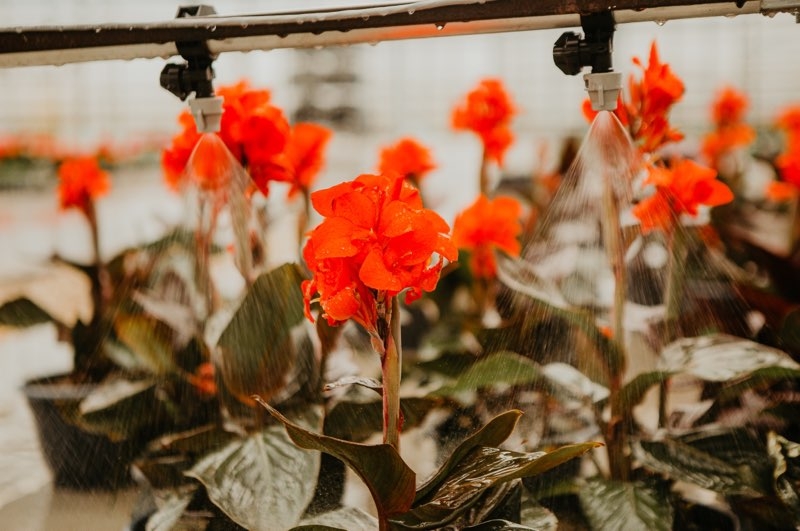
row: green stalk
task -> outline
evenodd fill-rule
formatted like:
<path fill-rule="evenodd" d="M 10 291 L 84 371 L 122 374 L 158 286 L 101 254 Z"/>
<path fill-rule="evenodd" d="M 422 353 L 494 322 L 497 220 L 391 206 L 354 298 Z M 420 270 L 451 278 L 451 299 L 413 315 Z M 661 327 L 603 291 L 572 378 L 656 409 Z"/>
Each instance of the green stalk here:
<path fill-rule="evenodd" d="M 385 317 L 387 325 L 384 341 L 384 354 L 382 358 L 383 410 L 383 435 L 384 443 L 389 444 L 399 451 L 399 438 L 401 427 L 399 390 L 401 377 L 401 346 L 399 302 L 396 296 L 387 303 L 388 311 Z"/>
<path fill-rule="evenodd" d="M 667 275 L 667 281 L 664 293 L 665 319 L 664 336 L 661 341 L 663 347 L 674 339 L 680 311 L 679 305 L 685 282 L 685 278 L 682 267 L 685 262 L 687 247 L 686 235 L 683 229 L 676 223 L 668 235 L 667 248 L 669 258 Z M 666 402 L 669 382 L 665 381 L 659 384 L 659 399 L 658 422 L 659 427 L 665 427 L 667 414 Z"/>
<path fill-rule="evenodd" d="M 614 299 L 611 316 L 613 337 L 622 352 L 622 362 L 614 373 L 610 375 L 609 389 L 610 419 L 606 431 L 606 442 L 608 450 L 609 468 L 612 479 L 626 481 L 630 475 L 630 461 L 626 453 L 627 445 L 627 420 L 619 397 L 626 368 L 627 356 L 625 349 L 624 311 L 626 299 L 626 288 L 627 278 L 625 264 L 625 251 L 618 207 L 611 183 L 606 179 L 603 196 L 603 230 L 608 259 L 611 265 L 615 280 Z"/>
<path fill-rule="evenodd" d="M 490 189 L 489 166 L 485 147 L 484 149 L 481 162 L 479 178 L 479 188 L 480 192 L 488 198 L 490 195 Z"/>

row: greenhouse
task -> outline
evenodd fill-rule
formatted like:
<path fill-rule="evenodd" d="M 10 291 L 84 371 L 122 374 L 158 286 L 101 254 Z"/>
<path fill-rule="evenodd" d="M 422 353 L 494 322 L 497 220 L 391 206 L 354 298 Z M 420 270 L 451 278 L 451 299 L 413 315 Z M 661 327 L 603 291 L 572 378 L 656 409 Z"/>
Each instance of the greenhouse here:
<path fill-rule="evenodd" d="M 497 531 L 528 530 L 790 530 L 800 528 L 800 67 L 800 2 L 789 0 L 685 1 L 597 0 L 325 0 L 198 3 L 27 0 L 0 5 L 0 471 L 0 528 L 11 530 Z"/>

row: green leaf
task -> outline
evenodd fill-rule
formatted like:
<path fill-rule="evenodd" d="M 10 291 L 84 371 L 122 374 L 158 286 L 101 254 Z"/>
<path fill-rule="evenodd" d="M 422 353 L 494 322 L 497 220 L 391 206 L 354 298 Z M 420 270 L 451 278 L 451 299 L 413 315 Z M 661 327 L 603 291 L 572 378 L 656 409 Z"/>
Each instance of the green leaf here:
<path fill-rule="evenodd" d="M 551 452 L 523 453 L 486 446 L 475 447 L 452 467 L 448 475 L 422 502 L 407 513 L 394 518 L 393 522 L 405 529 L 439 529 L 470 508 L 486 490 L 513 480 L 534 476 L 545 472 L 598 446 L 595 442 L 561 447 Z"/>
<path fill-rule="evenodd" d="M 169 531 L 173 529 L 179 521 L 184 512 L 191 502 L 194 496 L 196 489 L 192 489 L 191 491 L 179 494 L 173 494 L 169 496 L 156 512 L 151 515 L 148 519 L 145 527 L 146 531 Z"/>
<path fill-rule="evenodd" d="M 121 315 L 115 319 L 115 330 L 121 342 L 133 351 L 142 364 L 154 375 L 163 376 L 176 372 L 177 368 L 174 361 L 172 347 L 167 339 L 163 337 L 157 328 L 157 322 L 144 315 Z"/>
<path fill-rule="evenodd" d="M 582 509 L 590 523 L 593 530 L 602 531 L 672 531 L 673 512 L 672 507 L 664 493 L 638 483 L 613 481 L 595 478 L 587 481 L 586 486 L 580 490 L 579 497 Z"/>
<path fill-rule="evenodd" d="M 672 373 L 664 371 L 653 371 L 639 374 L 621 388 L 620 392 L 617 397 L 619 407 L 618 411 L 625 412 L 623 416 L 629 414 L 644 398 L 647 392 L 654 386 L 667 381 L 672 377 Z"/>
<path fill-rule="evenodd" d="M 297 527 L 294 528 L 290 531 L 319 531 L 332 530 L 355 531 L 373 531 L 378 528 L 378 523 L 375 518 L 360 509 L 353 507 L 343 507 L 336 510 L 311 517 L 304 518 Z"/>
<path fill-rule="evenodd" d="M 283 424 L 290 438 L 301 448 L 326 452 L 347 464 L 364 482 L 370 491 L 379 514 L 383 518 L 405 512 L 410 508 L 414 499 L 415 475 L 392 446 L 387 444 L 367 445 L 347 441 L 314 433 L 294 424 L 260 398 L 255 398 L 269 413 Z"/>
<path fill-rule="evenodd" d="M 302 278 L 298 267 L 293 264 L 286 264 L 258 277 L 221 335 L 218 342 L 220 353 L 222 377 L 227 388 L 241 401 L 251 404 L 250 396 L 257 394 L 267 399 L 282 388 L 295 361 L 295 350 L 291 330 L 304 319 L 303 300 L 300 285 Z"/>
<path fill-rule="evenodd" d="M 779 334 L 778 334 L 781 342 L 781 346 L 794 353 L 800 354 L 800 309 L 795 309 L 786 315 L 783 320 Z"/>
<path fill-rule="evenodd" d="M 21 297 L 5 303 L 0 307 L 0 325 L 15 327 L 28 327 L 36 325 L 55 321 L 55 319 L 47 312 L 27 298 Z"/>
<path fill-rule="evenodd" d="M 357 442 L 362 442 L 373 434 L 382 431 L 382 401 L 373 401 L 369 402 L 339 402 L 326 415 L 323 432 L 331 437 Z M 410 397 L 401 399 L 400 404 L 404 430 L 420 425 L 431 410 L 441 406 L 445 403 L 443 399 L 434 397 Z"/>
<path fill-rule="evenodd" d="M 205 486 L 209 499 L 236 523 L 248 529 L 263 530 L 290 528 L 298 522 L 314 494 L 315 486 L 313 479 L 317 477 L 320 465 L 320 455 L 297 448 L 287 436 L 285 430 L 279 426 L 272 426 L 261 432 L 235 441 L 203 458 L 186 474 L 198 480 Z"/>
<path fill-rule="evenodd" d="M 511 352 L 499 352 L 477 361 L 461 374 L 452 385 L 443 387 L 432 394 L 439 396 L 451 396 L 466 391 L 470 391 L 498 385 L 505 385 L 509 386 L 529 384 L 540 380 L 541 376 L 537 364 L 529 359 Z"/>
<path fill-rule="evenodd" d="M 653 471 L 661 473 L 674 480 L 678 480 L 693 484 L 709 490 L 725 494 L 734 494 L 746 496 L 756 496 L 765 494 L 756 474 L 751 467 L 744 463 L 738 464 L 727 461 L 716 454 L 704 451 L 682 441 L 670 439 L 656 442 L 639 441 L 637 455 L 643 466 Z M 728 442 L 736 449 L 736 439 L 731 438 Z"/>
<path fill-rule="evenodd" d="M 661 353 L 662 369 L 674 373 L 686 373 L 706 381 L 724 382 L 744 377 L 757 370 L 772 367 L 778 367 L 800 372 L 800 365 L 795 362 L 784 352 L 749 340 L 723 334 L 716 334 L 707 336 L 680 339 L 668 345 Z"/>
<path fill-rule="evenodd" d="M 447 460 L 434 475 L 421 486 L 417 490 L 414 502 L 416 504 L 425 501 L 426 497 L 438 487 L 451 473 L 452 469 L 474 449 L 482 446 L 499 447 L 512 433 L 522 413 L 518 410 L 510 410 L 495 417 L 479 430 L 464 440 L 453 452 Z"/>
<path fill-rule="evenodd" d="M 82 400 L 78 408 L 80 424 L 89 431 L 103 434 L 116 441 L 133 437 L 149 424 L 157 421 L 159 415 L 154 414 L 160 410 L 160 404 L 154 382 L 148 380 L 140 381 L 133 381 L 122 379 L 116 379 L 101 384 Z"/>
<path fill-rule="evenodd" d="M 556 531 L 558 528 L 558 519 L 551 511 L 535 502 L 532 498 L 523 496 L 520 518 L 520 523 L 538 531 Z"/>

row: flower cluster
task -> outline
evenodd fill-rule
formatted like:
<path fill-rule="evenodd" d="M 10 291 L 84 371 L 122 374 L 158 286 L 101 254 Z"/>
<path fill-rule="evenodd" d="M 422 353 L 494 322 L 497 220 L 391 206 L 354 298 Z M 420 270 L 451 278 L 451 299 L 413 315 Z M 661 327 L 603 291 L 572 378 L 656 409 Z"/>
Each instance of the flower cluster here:
<path fill-rule="evenodd" d="M 735 148 L 750 144 L 755 139 L 755 131 L 743 121 L 744 114 L 748 106 L 748 101 L 746 95 L 731 87 L 725 87 L 718 94 L 712 105 L 712 119 L 715 129 L 704 137 L 701 149 L 702 153 L 712 167 L 718 168 L 721 158 Z"/>
<path fill-rule="evenodd" d="M 670 232 L 678 222 L 681 215 L 686 214 L 692 216 L 697 216 L 699 205 L 716 206 L 730 202 L 733 198 L 733 194 L 727 185 L 716 179 L 716 171 L 687 159 L 674 162 L 670 167 L 655 166 L 650 168 L 646 184 L 655 185 L 655 193 L 641 201 L 634 208 L 633 213 L 640 220 L 643 231 L 648 232 L 657 228 Z"/>
<path fill-rule="evenodd" d="M 800 106 L 792 106 L 783 111 L 777 118 L 776 124 L 785 134 L 786 141 L 784 150 L 775 160 L 775 165 L 779 172 L 781 180 L 772 182 L 767 190 L 767 196 L 774 201 L 785 201 L 795 198 L 800 192 Z"/>
<path fill-rule="evenodd" d="M 429 149 L 413 138 L 404 138 L 391 145 L 381 149 L 378 173 L 407 180 L 416 186 L 419 186 L 421 179 L 436 167 L 435 163 Z"/>
<path fill-rule="evenodd" d="M 466 95 L 466 99 L 454 108 L 452 115 L 452 127 L 457 130 L 471 130 L 479 136 L 484 146 L 484 158 L 495 161 L 498 165 L 502 166 L 505 153 L 513 141 L 513 135 L 510 129 L 510 119 L 516 112 L 513 104 L 502 82 L 498 79 L 483 79 L 477 87 Z"/>
<path fill-rule="evenodd" d="M 522 230 L 520 222 L 521 206 L 515 198 L 500 196 L 491 200 L 481 193 L 474 203 L 459 214 L 454 221 L 453 234 L 453 242 L 457 247 L 471 252 L 470 265 L 474 278 L 493 279 L 496 275 L 496 264 L 493 250 L 500 249 L 512 256 L 518 256 L 520 252 L 520 245 L 518 238 Z"/>
<path fill-rule="evenodd" d="M 682 98 L 684 91 L 684 85 L 681 79 L 673 73 L 668 63 L 661 63 L 656 43 L 652 42 L 648 63 L 646 67 L 638 57 L 634 57 L 633 63 L 642 69 L 642 77 L 637 81 L 633 75 L 629 77 L 627 102 L 620 94 L 617 108 L 614 112 L 622 124 L 627 127 L 633 139 L 644 153 L 652 153 L 667 143 L 681 140 L 684 136 L 681 132 L 671 127 L 667 116 L 672 106 Z M 597 112 L 591 109 L 591 103 L 587 99 L 582 107 L 587 120 L 593 120 Z"/>
<path fill-rule="evenodd" d="M 311 232 L 303 251 L 303 256 L 313 278 L 302 283 L 307 315 L 311 320 L 310 304 L 316 293 L 324 315 L 331 324 L 338 324 L 351 318 L 376 336 L 377 303 L 406 289 L 406 302 L 410 301 L 435 288 L 444 259 L 455 260 L 458 253 L 448 237 L 449 225 L 436 213 L 423 207 L 418 190 L 404 180 L 384 175 L 363 174 L 352 180 L 311 194 L 312 206 L 326 219 Z M 438 260 L 431 262 L 434 254 L 439 254 Z"/>
<path fill-rule="evenodd" d="M 59 201 L 62 209 L 77 208 L 86 215 L 90 216 L 89 212 L 93 201 L 107 194 L 110 189 L 110 179 L 107 173 L 100 166 L 96 157 L 92 156 L 66 158 L 60 165 L 58 171 L 59 183 L 58 187 Z"/>

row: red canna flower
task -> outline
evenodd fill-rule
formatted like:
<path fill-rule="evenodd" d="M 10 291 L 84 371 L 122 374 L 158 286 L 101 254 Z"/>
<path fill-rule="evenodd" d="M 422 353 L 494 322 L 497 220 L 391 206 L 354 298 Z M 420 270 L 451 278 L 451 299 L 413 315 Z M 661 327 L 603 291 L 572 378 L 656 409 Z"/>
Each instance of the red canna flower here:
<path fill-rule="evenodd" d="M 198 394 L 205 397 L 211 397 L 217 394 L 217 389 L 214 366 L 209 362 L 204 362 L 198 366 L 193 374 L 188 375 L 187 379 L 195 388 Z"/>
<path fill-rule="evenodd" d="M 468 93 L 465 100 L 454 108 L 452 115 L 452 127 L 457 130 L 470 130 L 476 133 L 482 140 L 486 159 L 495 161 L 498 165 L 502 166 L 505 153 L 513 141 L 513 135 L 509 127 L 511 118 L 516 112 L 510 97 L 506 91 L 501 80 L 497 79 L 483 79 L 474 90 Z"/>
<path fill-rule="evenodd" d="M 779 174 L 780 180 L 769 184 L 766 193 L 767 197 L 772 200 L 778 202 L 788 201 L 800 195 L 800 106 L 791 106 L 780 113 L 776 121 L 776 126 L 784 131 L 786 137 L 784 151 L 776 157 L 774 162 Z"/>
<path fill-rule="evenodd" d="M 379 173 L 408 180 L 418 186 L 421 179 L 436 167 L 429 149 L 413 138 L 403 138 L 394 144 L 381 150 L 378 168 Z"/>
<path fill-rule="evenodd" d="M 83 157 L 69 158 L 63 161 L 59 167 L 58 172 L 59 183 L 58 188 L 61 209 L 75 207 L 87 214 L 91 202 L 107 193 L 110 189 L 110 180 L 107 172 L 101 169 L 96 157 Z"/>
<path fill-rule="evenodd" d="M 748 105 L 748 101 L 746 95 L 729 86 L 721 90 L 713 103 L 711 113 L 716 129 L 704 137 L 701 148 L 701 152 L 713 167 L 717 167 L 722 156 L 737 147 L 746 146 L 755 139 L 755 132 L 751 127 L 743 122 L 744 114 Z"/>
<path fill-rule="evenodd" d="M 263 194 L 268 194 L 268 183 L 272 180 L 286 180 L 286 167 L 281 160 L 289 133 L 289 125 L 282 111 L 270 103 L 271 94 L 268 90 L 252 89 L 245 80 L 236 84 L 219 88 L 218 94 L 224 98 L 223 113 L 218 134 L 236 160 L 247 169 L 254 183 Z M 200 137 L 190 113 L 186 111 L 179 116 L 180 131 L 172 140 L 172 144 L 162 153 L 162 165 L 168 185 L 172 188 L 179 188 L 182 184 L 185 168 L 194 147 Z"/>
<path fill-rule="evenodd" d="M 697 216 L 699 205 L 716 206 L 730 202 L 733 198 L 733 194 L 726 184 L 716 179 L 716 171 L 687 159 L 675 162 L 670 168 L 654 166 L 649 169 L 649 175 L 645 183 L 656 186 L 656 192 L 636 205 L 633 210 L 634 215 L 640 220 L 642 229 L 645 233 L 657 228 L 670 232 L 682 214 Z"/>
<path fill-rule="evenodd" d="M 453 242 L 457 248 L 472 251 L 470 266 L 476 278 L 494 278 L 496 274 L 496 266 L 493 249 L 500 249 L 512 256 L 518 256 L 520 252 L 520 245 L 518 238 L 522 230 L 520 222 L 521 206 L 515 198 L 499 196 L 491 200 L 481 193 L 474 203 L 456 217 L 453 230 Z"/>
<path fill-rule="evenodd" d="M 311 194 L 312 205 L 326 219 L 311 232 L 302 252 L 313 278 L 304 282 L 302 287 L 306 304 L 306 314 L 311 321 L 310 304 L 316 292 L 325 317 L 334 325 L 352 319 L 377 338 L 377 303 L 408 288 L 405 301 L 410 302 L 436 286 L 444 259 L 455 260 L 458 253 L 446 234 L 450 231 L 447 223 L 436 213 L 423 207 L 418 190 L 404 181 L 387 176 L 364 174 L 353 180 Z M 439 254 L 438 262 L 431 263 L 433 254 Z"/>
<path fill-rule="evenodd" d="M 285 152 L 287 172 L 286 176 L 291 184 L 288 194 L 289 198 L 293 197 L 297 192 L 310 190 L 317 175 L 321 170 L 324 164 L 324 151 L 332 135 L 330 130 L 320 125 L 312 123 L 299 123 L 292 126 Z"/>
<path fill-rule="evenodd" d="M 654 152 L 666 143 L 678 141 L 683 138 L 683 134 L 670 126 L 667 116 L 672 106 L 682 98 L 684 91 L 684 85 L 681 79 L 673 73 L 668 63 L 661 63 L 658 53 L 657 44 L 652 42 L 647 66 L 637 57 L 633 57 L 633 63 L 642 69 L 641 79 L 637 81 L 633 76 L 629 76 L 627 101 L 620 97 L 617 108 L 614 112 L 622 124 L 627 126 L 633 140 L 638 143 L 641 150 L 646 153 Z M 584 114 L 590 121 L 597 114 L 585 101 L 583 109 Z"/>
<path fill-rule="evenodd" d="M 800 134 L 800 105 L 795 105 L 787 108 L 779 114 L 776 121 L 776 125 L 787 132 L 791 137 Z"/>
<path fill-rule="evenodd" d="M 787 182 L 781 181 L 771 181 L 767 186 L 765 193 L 766 198 L 774 202 L 778 203 L 791 201 L 800 195 L 800 188 L 797 187 Z"/>

